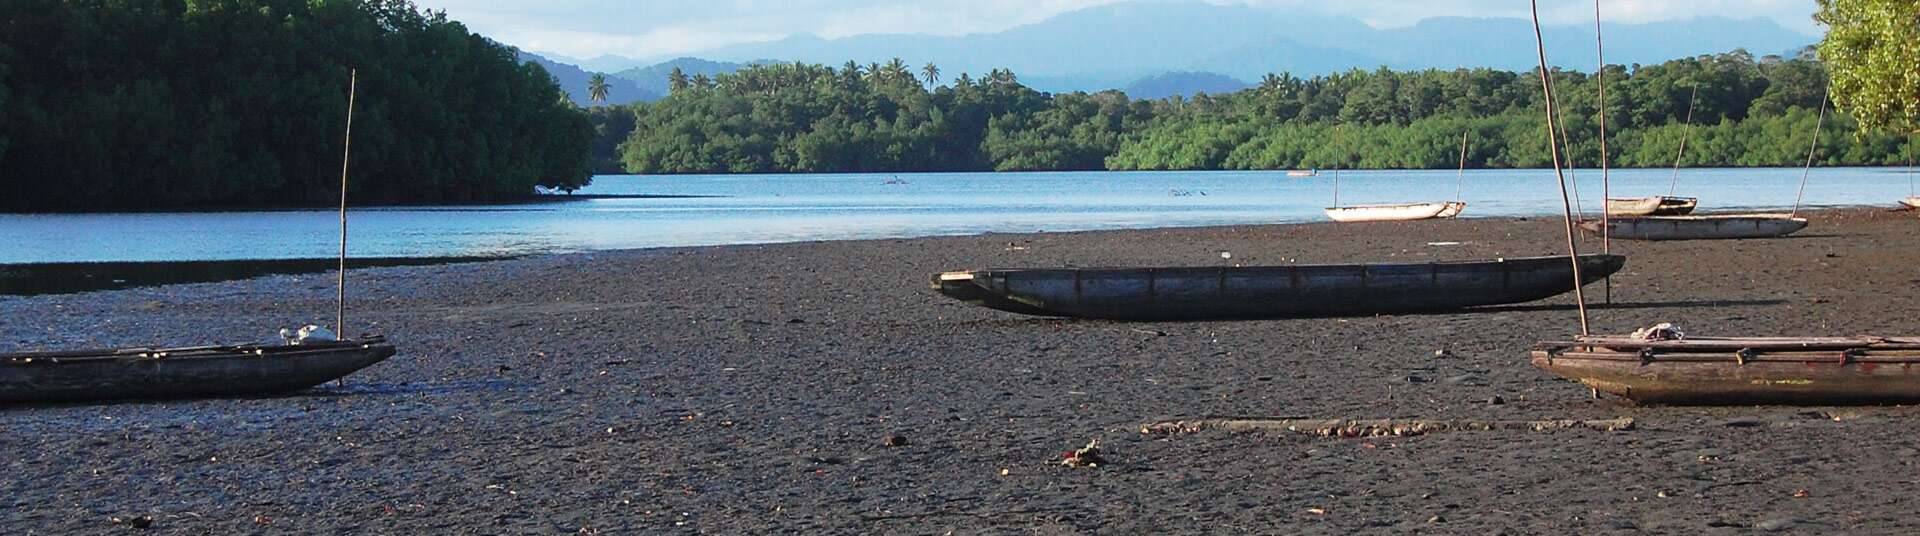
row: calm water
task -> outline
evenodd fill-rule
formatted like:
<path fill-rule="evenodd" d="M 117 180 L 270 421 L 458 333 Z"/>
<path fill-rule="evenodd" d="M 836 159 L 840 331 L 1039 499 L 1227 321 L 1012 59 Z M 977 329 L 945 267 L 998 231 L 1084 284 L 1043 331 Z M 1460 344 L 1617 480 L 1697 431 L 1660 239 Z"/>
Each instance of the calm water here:
<path fill-rule="evenodd" d="M 429 257 L 486 256 L 610 249 L 967 234 L 1321 221 L 1334 192 L 1330 175 L 1292 179 L 1279 172 L 1086 172 L 1070 173 L 837 174 L 733 176 L 600 176 L 583 194 L 717 196 L 692 198 L 615 198 L 510 206 L 356 209 L 351 216 L 351 254 L 364 257 Z M 337 215 L 327 210 L 303 211 L 49 215 L 0 215 L 0 264 L 17 263 L 327 258 L 336 254 Z M 1793 203 L 1800 169 L 1688 169 L 1681 173 L 1678 194 L 1700 197 L 1702 211 L 1788 207 Z M 1558 214 L 1560 203 L 1552 171 L 1531 170 L 1468 171 L 1462 190 L 1469 217 Z M 1808 206 L 1889 205 L 1908 194 L 1910 175 L 1900 169 L 1834 168 L 1814 170 L 1806 193 Z M 1445 200 L 1455 196 L 1455 172 L 1448 171 L 1341 172 L 1340 191 L 1343 204 Z M 1626 170 L 1613 173 L 1616 197 L 1666 194 L 1668 170 Z M 1598 172 L 1580 171 L 1581 197 L 1588 211 L 1599 205 Z"/>

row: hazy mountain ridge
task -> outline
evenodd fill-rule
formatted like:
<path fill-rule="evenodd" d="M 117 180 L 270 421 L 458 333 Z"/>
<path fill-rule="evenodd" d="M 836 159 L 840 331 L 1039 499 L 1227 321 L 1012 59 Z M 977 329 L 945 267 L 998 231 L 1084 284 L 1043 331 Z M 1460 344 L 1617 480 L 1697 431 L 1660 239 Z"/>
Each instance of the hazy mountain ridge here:
<path fill-rule="evenodd" d="M 1230 93 L 1252 87 L 1248 82 L 1217 73 L 1207 72 L 1170 72 L 1141 79 L 1127 85 L 1123 90 L 1129 97 L 1139 99 L 1160 99 L 1173 96 L 1190 97 L 1197 93 L 1218 94 Z"/>
<path fill-rule="evenodd" d="M 995 68 L 1010 68 L 1027 80 L 1050 82 L 1036 87 L 1047 90 L 1080 90 L 1099 85 L 1092 80 L 1137 78 L 1178 71 L 1210 71 L 1244 79 L 1282 71 L 1305 77 L 1357 68 L 1370 70 L 1384 65 L 1398 69 L 1482 67 L 1525 71 L 1535 63 L 1530 22 L 1521 19 L 1452 17 L 1430 18 L 1408 27 L 1375 29 L 1353 18 L 1301 14 L 1272 9 L 1201 4 L 1123 3 L 1069 12 L 1041 22 L 992 33 L 955 36 L 879 34 L 830 39 L 803 35 L 772 42 L 741 44 L 704 51 L 698 56 L 723 60 L 765 58 L 837 65 L 851 59 L 864 64 L 899 57 L 916 66 L 932 61 L 947 73 L 980 73 Z M 1818 38 L 1794 32 L 1769 19 L 1709 17 L 1678 21 L 1606 25 L 1609 64 L 1649 63 L 1744 48 L 1757 55 L 1782 54 L 1815 42 Z M 1592 26 L 1575 24 L 1543 27 L 1551 61 L 1560 66 L 1591 71 L 1595 63 Z"/>
<path fill-rule="evenodd" d="M 632 68 L 610 74 L 631 82 L 660 96 L 670 94 L 670 86 L 668 78 L 673 69 L 677 67 L 688 77 L 703 75 L 711 77 L 720 74 L 731 73 L 751 64 L 766 63 L 766 60 L 742 63 L 713 61 L 694 57 L 682 57 L 651 65 Z"/>
<path fill-rule="evenodd" d="M 644 67 L 626 69 L 610 74 L 640 89 L 640 100 L 651 100 L 667 94 L 666 74 L 676 65 L 689 75 L 727 73 L 753 63 L 797 61 L 837 66 L 851 59 L 864 65 L 900 57 L 915 68 L 930 62 L 939 66 L 949 81 L 962 72 L 977 76 L 996 68 L 1012 69 L 1030 86 L 1047 91 L 1095 91 L 1156 83 L 1155 95 L 1216 91 L 1192 76 L 1162 77 L 1171 73 L 1214 73 L 1242 81 L 1256 80 L 1266 73 L 1286 72 L 1303 77 L 1384 66 L 1403 70 L 1483 67 L 1517 71 L 1530 70 L 1535 62 L 1530 21 L 1510 18 L 1437 17 L 1401 28 L 1375 29 L 1353 18 L 1303 14 L 1257 7 L 1139 2 L 1108 5 L 1065 13 L 1040 22 L 991 33 L 950 36 L 911 34 L 866 34 L 834 39 L 802 34 L 775 41 L 727 46 Z M 1787 54 L 1818 39 L 1794 32 L 1769 19 L 1706 18 L 1638 24 L 1607 23 L 1609 64 L 1645 64 L 1742 48 L 1756 55 Z M 1596 63 L 1591 24 L 1543 27 L 1551 62 L 1561 66 L 1590 72 Z M 576 98 L 584 96 L 584 85 L 548 66 Z M 637 62 L 614 55 L 584 61 L 601 65 Z M 628 102 L 621 88 L 616 88 L 614 101 Z"/>
<path fill-rule="evenodd" d="M 518 56 L 522 61 L 535 63 L 540 65 L 559 82 L 560 86 L 577 105 L 590 106 L 597 103 L 589 101 L 588 82 L 594 73 L 585 70 L 572 64 L 548 58 L 543 55 L 521 51 Z M 626 104 L 638 101 L 650 101 L 659 99 L 665 94 L 664 90 L 658 91 L 648 89 L 634 81 L 609 75 L 606 81 L 609 86 L 607 104 Z"/>

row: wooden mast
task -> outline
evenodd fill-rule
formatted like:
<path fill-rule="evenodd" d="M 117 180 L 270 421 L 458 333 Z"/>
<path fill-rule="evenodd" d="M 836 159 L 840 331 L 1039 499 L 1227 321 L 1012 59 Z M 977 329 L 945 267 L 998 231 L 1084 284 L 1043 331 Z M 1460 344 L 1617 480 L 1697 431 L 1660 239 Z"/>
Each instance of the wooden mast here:
<path fill-rule="evenodd" d="M 1563 203 L 1563 220 L 1570 261 L 1572 265 L 1573 285 L 1582 336 L 1590 335 L 1588 315 L 1581 285 L 1582 281 L 1571 201 L 1567 191 L 1567 182 L 1561 166 L 1561 150 L 1556 129 L 1555 112 L 1557 108 L 1552 92 L 1550 69 L 1547 62 L 1539 22 L 1537 0 L 1530 0 L 1532 19 L 1546 110 L 1548 136 L 1555 172 L 1561 191 Z"/>
<path fill-rule="evenodd" d="M 348 333 L 344 320 L 344 309 L 346 285 L 346 268 L 348 234 L 347 225 L 347 203 L 348 167 L 351 150 L 351 140 L 352 118 L 357 90 L 357 69 L 351 69 L 349 95 L 341 172 L 339 214 L 340 242 L 337 287 L 336 318 L 335 328 L 337 336 L 345 339 Z"/>

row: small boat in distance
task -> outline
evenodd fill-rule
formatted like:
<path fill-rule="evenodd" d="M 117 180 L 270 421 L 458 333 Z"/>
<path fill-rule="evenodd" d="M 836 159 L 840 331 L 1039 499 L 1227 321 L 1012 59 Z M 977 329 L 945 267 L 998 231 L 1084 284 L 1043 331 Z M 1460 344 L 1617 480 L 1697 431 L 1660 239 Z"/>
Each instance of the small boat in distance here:
<path fill-rule="evenodd" d="M 1699 205 L 1696 197 L 1678 197 L 1674 195 L 1687 144 L 1690 137 L 1691 121 L 1697 97 L 1699 84 L 1695 83 L 1690 92 L 1689 105 L 1683 125 L 1683 129 L 1672 171 L 1668 195 L 1636 198 L 1609 198 L 1604 200 L 1603 210 L 1610 216 L 1673 216 L 1690 214 Z"/>
<path fill-rule="evenodd" d="M 1609 216 L 1666 216 L 1685 215 L 1691 213 L 1698 205 L 1697 197 L 1651 196 L 1639 198 L 1610 198 L 1605 200 L 1605 210 Z"/>
<path fill-rule="evenodd" d="M 1457 217 L 1464 209 L 1467 203 L 1460 201 L 1441 202 L 1394 204 L 1354 205 L 1326 208 L 1325 212 L 1329 218 L 1337 222 L 1402 221 Z"/>
<path fill-rule="evenodd" d="M 1668 340 L 1649 340 L 1620 336 L 1594 336 L 1565 341 L 1539 343 L 1531 353 L 1532 364 L 1550 373 L 1579 382 L 1599 391 L 1647 404 L 1700 405 L 1920 403 L 1920 338 L 1836 337 L 1687 338 Z"/>
<path fill-rule="evenodd" d="M 1290 170 L 1285 173 L 1289 177 L 1312 177 L 1317 176 L 1317 169 L 1307 169 L 1305 170 Z"/>
<path fill-rule="evenodd" d="M 1909 196 L 1900 201 L 1901 204 L 1909 209 L 1920 209 L 1920 196 Z"/>
<path fill-rule="evenodd" d="M 277 345 L 210 346 L 179 348 L 138 348 L 12 353 L 0 354 L 0 403 L 81 402 L 122 400 L 275 395 L 302 390 L 339 378 L 391 357 L 397 350 L 381 336 L 360 339 Z"/>
<path fill-rule="evenodd" d="M 1448 262 L 1296 265 L 1245 267 L 1184 267 L 1092 269 L 1070 268 L 1008 269 L 945 272 L 933 275 L 932 290 L 963 302 L 1018 314 L 1145 321 L 1345 316 L 1455 310 L 1469 307 L 1523 303 L 1562 294 L 1573 289 L 1573 262 L 1562 256 Z M 1623 268 L 1626 258 L 1618 255 L 1584 255 L 1579 258 L 1582 284 L 1599 280 Z"/>
<path fill-rule="evenodd" d="M 1324 209 L 1327 216 L 1334 221 L 1344 223 L 1390 221 L 1405 221 L 1456 217 L 1465 209 L 1466 203 L 1460 199 L 1460 192 L 1464 179 L 1464 169 L 1467 155 L 1468 133 L 1463 132 L 1458 173 L 1456 181 L 1456 199 L 1452 201 L 1412 203 L 1357 205 L 1339 206 L 1339 183 L 1337 166 L 1334 175 L 1334 206 Z"/>
<path fill-rule="evenodd" d="M 1611 228 L 1611 236 L 1617 239 L 1659 241 L 1666 240 L 1737 239 L 1778 237 L 1789 235 L 1808 226 L 1808 219 L 1786 214 L 1709 214 L 1705 215 L 1670 216 L 1616 217 L 1605 221 Z M 1588 220 L 1580 223 L 1580 227 L 1597 236 L 1602 233 L 1602 221 Z"/>

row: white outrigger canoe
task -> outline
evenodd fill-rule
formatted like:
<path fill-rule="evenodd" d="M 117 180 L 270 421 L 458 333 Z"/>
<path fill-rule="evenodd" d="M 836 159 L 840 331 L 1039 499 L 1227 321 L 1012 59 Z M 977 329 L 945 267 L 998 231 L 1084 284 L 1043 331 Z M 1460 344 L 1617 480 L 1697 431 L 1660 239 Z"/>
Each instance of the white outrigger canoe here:
<path fill-rule="evenodd" d="M 1904 206 L 1910 209 L 1920 209 L 1920 196 L 1910 196 L 1901 200 L 1900 203 Z"/>
<path fill-rule="evenodd" d="M 1466 203 L 1461 201 L 1390 204 L 1356 205 L 1326 208 L 1325 212 L 1329 218 L 1339 222 L 1405 221 L 1456 217 L 1464 210 Z"/>

